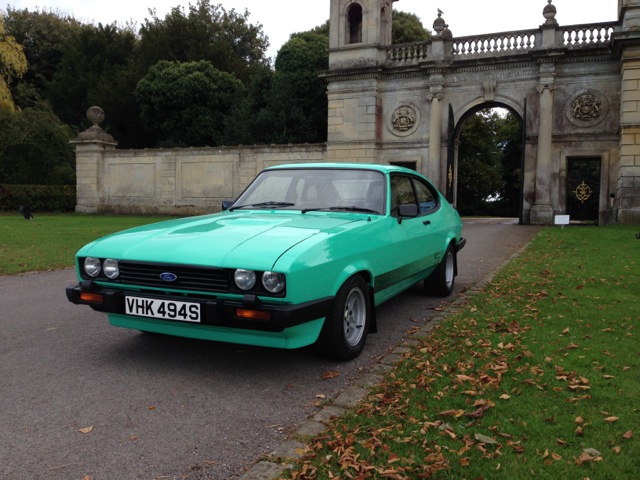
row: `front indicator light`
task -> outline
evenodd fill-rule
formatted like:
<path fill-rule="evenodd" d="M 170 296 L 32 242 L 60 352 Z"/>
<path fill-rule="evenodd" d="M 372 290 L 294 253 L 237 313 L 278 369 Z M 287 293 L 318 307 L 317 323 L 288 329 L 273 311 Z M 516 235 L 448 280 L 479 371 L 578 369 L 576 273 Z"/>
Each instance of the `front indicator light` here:
<path fill-rule="evenodd" d="M 86 292 L 81 292 L 80 295 L 80 300 L 87 302 L 95 303 L 99 303 L 102 304 L 104 300 L 104 296 L 101 294 Z"/>
<path fill-rule="evenodd" d="M 254 310 L 238 308 L 236 311 L 236 316 L 240 318 L 255 320 L 269 321 L 271 318 L 270 313 L 266 311 Z"/>

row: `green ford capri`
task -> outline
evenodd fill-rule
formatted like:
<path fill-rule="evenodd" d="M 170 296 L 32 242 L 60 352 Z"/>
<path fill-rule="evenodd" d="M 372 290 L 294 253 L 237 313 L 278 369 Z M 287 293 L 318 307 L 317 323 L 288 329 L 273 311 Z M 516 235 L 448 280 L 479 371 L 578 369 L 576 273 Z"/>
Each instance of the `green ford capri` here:
<path fill-rule="evenodd" d="M 465 244 L 460 216 L 429 181 L 414 171 L 397 166 L 323 163 L 285 165 L 264 169 L 234 202 L 225 203 L 220 213 L 167 221 L 131 229 L 96 240 L 80 249 L 75 257 L 79 284 L 66 287 L 67 300 L 107 313 L 111 325 L 149 332 L 225 342 L 282 348 L 297 348 L 313 344 L 319 353 L 340 360 L 352 360 L 363 350 L 368 334 L 376 332 L 375 307 L 422 280 L 429 295 L 446 296 L 452 292 L 457 271 L 457 253 Z"/>

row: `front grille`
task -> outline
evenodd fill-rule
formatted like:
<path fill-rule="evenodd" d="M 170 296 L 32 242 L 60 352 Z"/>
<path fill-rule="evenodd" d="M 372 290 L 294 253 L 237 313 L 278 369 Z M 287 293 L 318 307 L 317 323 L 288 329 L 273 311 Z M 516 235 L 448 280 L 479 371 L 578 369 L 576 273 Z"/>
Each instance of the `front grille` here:
<path fill-rule="evenodd" d="M 125 261 L 119 261 L 120 273 L 118 282 L 138 286 L 154 287 L 211 292 L 229 292 L 229 277 L 227 269 L 208 267 L 197 267 L 185 265 L 175 265 Z M 173 273 L 177 278 L 172 282 L 163 281 L 159 276 L 164 273 Z"/>

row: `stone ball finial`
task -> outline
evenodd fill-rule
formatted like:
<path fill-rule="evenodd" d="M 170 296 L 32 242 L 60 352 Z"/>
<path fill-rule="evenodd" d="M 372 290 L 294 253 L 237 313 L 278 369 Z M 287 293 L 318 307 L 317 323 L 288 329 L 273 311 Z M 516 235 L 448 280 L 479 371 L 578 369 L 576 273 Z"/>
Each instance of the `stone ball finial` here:
<path fill-rule="evenodd" d="M 442 31 L 446 28 L 446 23 L 444 19 L 442 17 L 443 12 L 439 9 L 437 9 L 438 15 L 436 19 L 433 24 L 433 28 L 436 33 L 436 35 L 440 35 Z"/>
<path fill-rule="evenodd" d="M 552 0 L 547 0 L 548 4 L 544 7 L 543 12 L 543 16 L 546 20 L 545 25 L 557 25 L 555 18 L 557 11 L 556 7 L 552 4 Z"/>
<path fill-rule="evenodd" d="M 93 125 L 78 135 L 78 140 L 98 141 L 111 143 L 115 142 L 114 138 L 100 127 L 100 123 L 104 122 L 105 114 L 102 108 L 97 106 L 92 106 L 87 110 L 86 117 Z"/>
<path fill-rule="evenodd" d="M 87 119 L 94 125 L 99 125 L 104 120 L 105 116 L 104 112 L 102 108 L 97 106 L 92 106 L 87 110 L 86 115 Z"/>

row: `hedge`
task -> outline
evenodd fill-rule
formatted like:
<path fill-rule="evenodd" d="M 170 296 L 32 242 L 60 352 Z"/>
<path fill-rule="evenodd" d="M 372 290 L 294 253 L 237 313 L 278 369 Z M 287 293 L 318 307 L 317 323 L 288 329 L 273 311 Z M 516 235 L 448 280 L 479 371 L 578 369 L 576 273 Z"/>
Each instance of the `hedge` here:
<path fill-rule="evenodd" d="M 18 185 L 0 184 L 0 211 L 18 211 L 21 206 L 25 206 L 32 212 L 69 212 L 75 210 L 76 202 L 76 192 L 75 185 Z"/>

